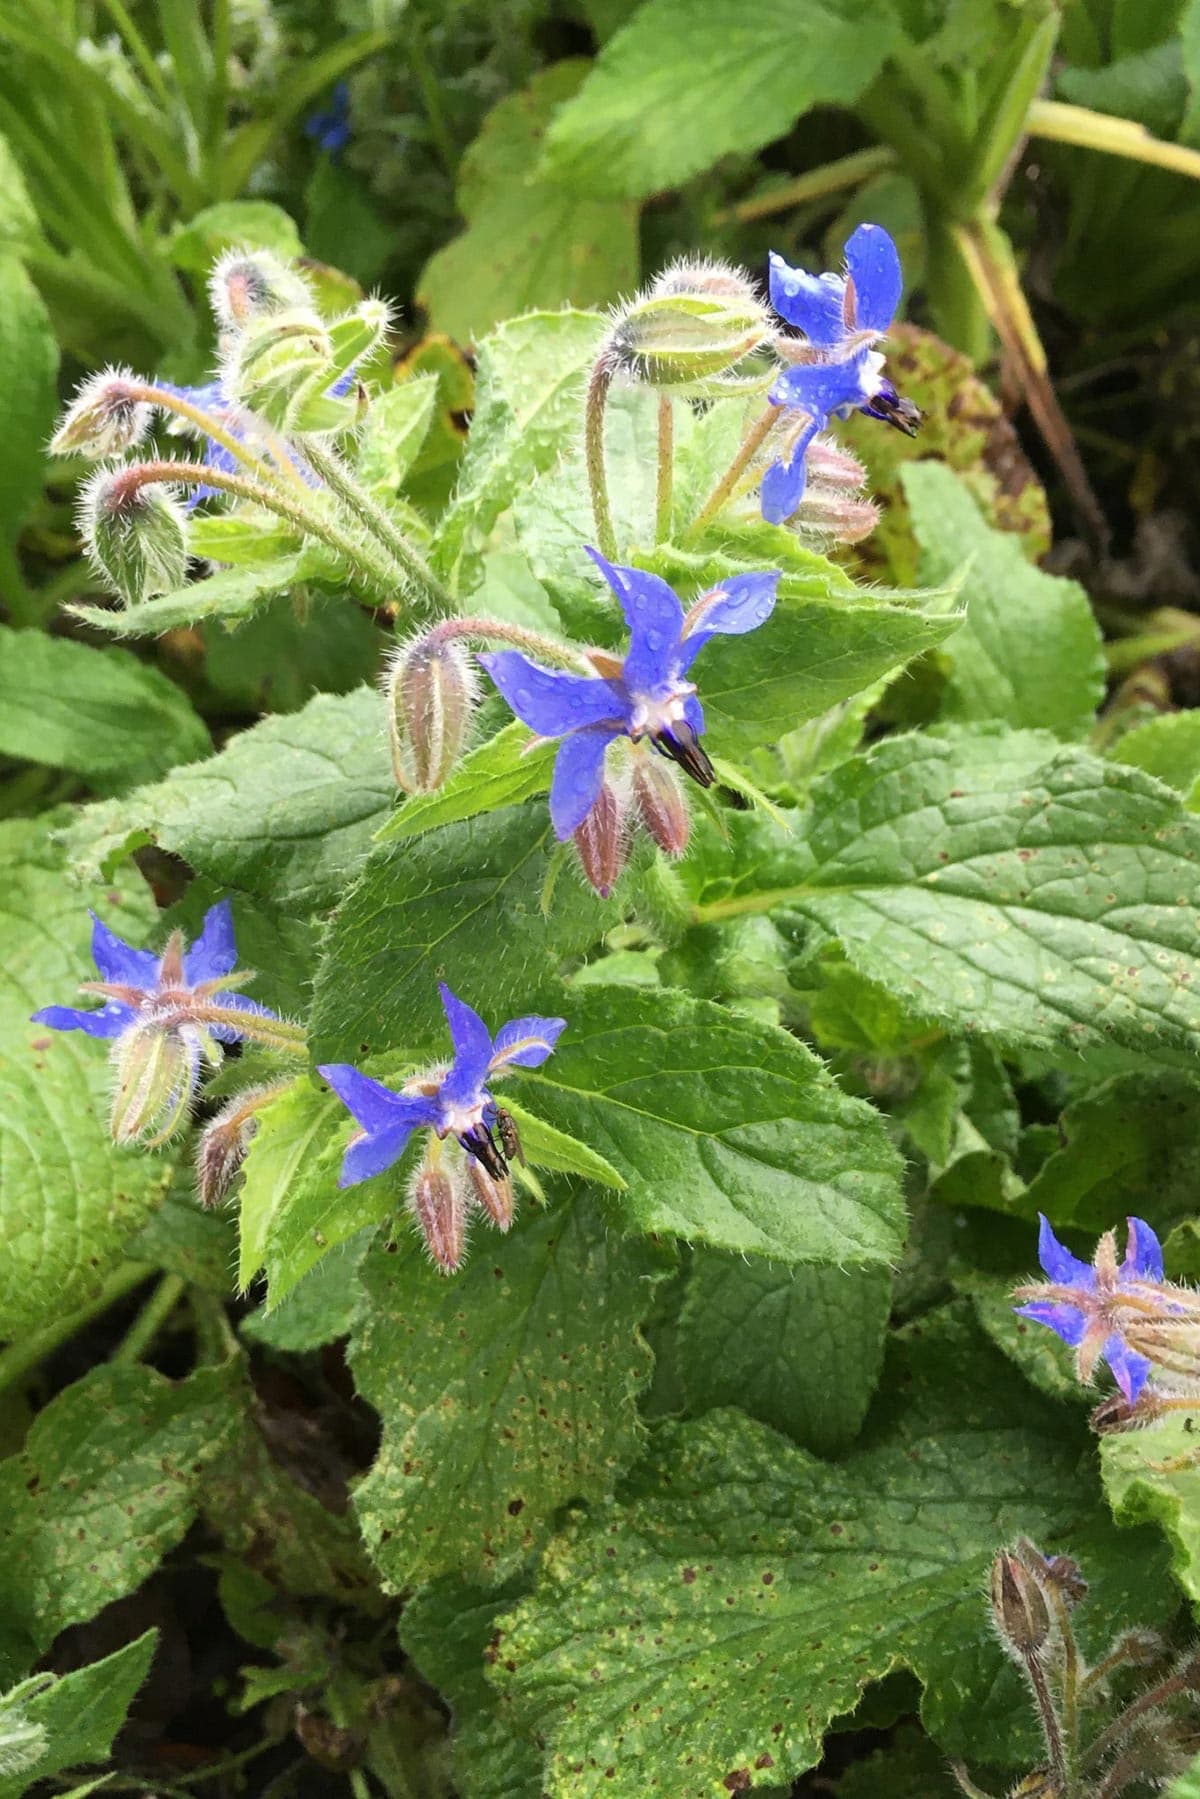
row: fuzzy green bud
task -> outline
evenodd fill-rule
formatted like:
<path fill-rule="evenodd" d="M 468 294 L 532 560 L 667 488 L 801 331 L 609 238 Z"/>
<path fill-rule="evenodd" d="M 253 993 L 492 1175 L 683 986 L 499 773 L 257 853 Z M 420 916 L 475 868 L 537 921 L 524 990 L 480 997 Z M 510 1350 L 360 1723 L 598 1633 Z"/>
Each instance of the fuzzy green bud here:
<path fill-rule="evenodd" d="M 80 501 L 79 526 L 91 562 L 126 604 L 131 605 L 182 586 L 186 578 L 188 553 L 186 513 L 172 490 L 161 482 L 145 482 L 138 464 L 118 469 L 101 469 L 85 486 Z"/>
<path fill-rule="evenodd" d="M 119 1144 L 141 1143 L 151 1148 L 175 1135 L 186 1124 L 199 1079 L 200 1053 L 199 1042 L 187 1041 L 179 1031 L 159 1029 L 151 1023 L 126 1033 L 114 1043 L 115 1085 L 110 1124 L 112 1137 Z"/>
<path fill-rule="evenodd" d="M 773 340 L 773 328 L 766 309 L 744 274 L 719 265 L 683 263 L 663 273 L 650 288 L 618 313 L 603 350 L 613 367 L 655 387 L 678 390 L 691 395 L 719 394 L 732 388 L 766 386 L 773 372 L 767 365 L 755 370 L 749 360 Z"/>
<path fill-rule="evenodd" d="M 472 664 L 462 646 L 452 639 L 439 638 L 436 630 L 399 648 L 385 677 L 393 769 L 397 783 L 407 793 L 428 793 L 440 788 L 460 757 L 468 735 L 477 688 Z"/>
<path fill-rule="evenodd" d="M 391 317 L 387 302 L 370 298 L 328 327 L 330 358 L 325 368 L 313 376 L 301 395 L 297 397 L 290 419 L 292 432 L 334 431 L 348 428 L 358 422 L 359 398 L 353 383 L 345 394 L 331 391 L 358 366 L 370 358 L 385 340 Z"/>
<path fill-rule="evenodd" d="M 224 253 L 215 264 L 209 278 L 209 298 L 218 323 L 226 330 L 239 332 L 264 315 L 293 308 L 312 308 L 313 295 L 304 277 L 268 251 L 234 248 Z"/>
<path fill-rule="evenodd" d="M 140 396 L 144 385 L 129 369 L 109 368 L 87 379 L 78 389 L 49 445 L 51 453 L 57 455 L 80 454 L 96 459 L 108 458 L 135 446 L 145 437 L 153 418 L 153 408 Z"/>
<path fill-rule="evenodd" d="M 315 385 L 318 389 L 329 384 L 332 347 L 327 326 L 311 306 L 282 309 L 250 322 L 231 345 L 225 383 L 238 400 L 278 429 L 291 429 L 295 409 Z"/>

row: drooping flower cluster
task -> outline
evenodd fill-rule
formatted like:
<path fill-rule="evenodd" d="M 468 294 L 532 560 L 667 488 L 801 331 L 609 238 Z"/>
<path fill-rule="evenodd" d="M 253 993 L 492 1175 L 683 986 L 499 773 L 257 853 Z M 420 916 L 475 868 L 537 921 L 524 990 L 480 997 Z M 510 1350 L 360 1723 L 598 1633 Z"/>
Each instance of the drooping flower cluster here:
<path fill-rule="evenodd" d="M 550 797 L 551 815 L 558 840 L 575 839 L 588 879 L 606 897 L 622 869 L 631 804 L 654 841 L 670 855 L 681 855 L 688 841 L 688 811 L 670 762 L 703 787 L 713 785 L 715 773 L 701 742 L 706 722 L 695 684 L 688 678 L 698 653 L 717 635 L 744 635 L 765 623 L 774 608 L 777 570 L 738 575 L 699 597 L 686 612 L 676 594 L 663 579 L 635 568 L 614 566 L 594 550 L 588 550 L 620 603 L 631 636 L 623 659 L 597 649 L 586 652 L 590 675 L 545 668 L 515 649 L 481 654 L 479 659 L 518 718 L 542 737 L 560 740 Z M 619 761 L 612 752 L 619 743 L 624 753 Z"/>
<path fill-rule="evenodd" d="M 1100 1406 L 1096 1422 L 1108 1426 L 1147 1421 L 1175 1408 L 1200 1404 L 1200 1294 L 1165 1280 L 1161 1247 L 1153 1229 L 1139 1218 L 1128 1218 L 1125 1255 L 1118 1261 L 1114 1232 L 1103 1233 L 1091 1265 L 1079 1260 L 1059 1242 L 1045 1216 L 1040 1217 L 1039 1260 L 1048 1280 L 1016 1288 L 1019 1314 L 1048 1327 L 1075 1350 L 1079 1380 L 1090 1383 L 1100 1362 L 1108 1364 L 1122 1399 Z"/>
<path fill-rule="evenodd" d="M 439 988 L 454 1051 L 450 1066 L 415 1075 L 397 1092 L 346 1064 L 322 1065 L 319 1070 L 362 1127 L 346 1150 L 339 1183 L 344 1188 L 378 1175 L 400 1160 L 415 1130 L 428 1131 L 425 1150 L 412 1182 L 408 1200 L 433 1258 L 445 1272 L 454 1272 L 462 1258 L 471 1209 L 482 1211 L 502 1232 L 509 1228 L 514 1213 L 510 1161 L 523 1159 L 519 1136 L 511 1115 L 496 1102 L 487 1083 L 515 1067 L 538 1068 L 550 1055 L 567 1021 L 531 1014 L 507 1022 L 493 1039 L 479 1015 L 442 983 Z"/>
<path fill-rule="evenodd" d="M 762 481 L 762 513 L 770 522 L 784 522 L 798 511 L 805 494 L 807 452 L 832 418 L 859 410 L 912 435 L 921 421 L 917 407 L 901 397 L 883 373 L 884 359 L 876 346 L 891 324 L 902 293 L 903 277 L 895 242 L 881 226 L 866 223 L 858 227 L 845 246 L 846 273 L 811 275 L 773 253 L 770 260 L 770 299 L 778 315 L 805 334 L 803 341 L 779 337 L 775 349 L 790 364 L 773 381 L 768 397 L 771 404 L 801 415 L 785 454 L 768 469 Z"/>
<path fill-rule="evenodd" d="M 297 517 L 296 495 L 323 485 L 312 465 L 323 439 L 358 422 L 363 402 L 354 370 L 385 336 L 391 315 L 385 303 L 368 299 L 335 321 L 324 320 L 306 278 L 266 252 L 231 250 L 216 263 L 209 282 L 210 301 L 219 326 L 217 371 L 210 380 L 192 386 L 146 379 L 125 368 L 109 368 L 82 382 L 49 446 L 55 454 L 82 454 L 102 464 L 82 490 L 79 518 L 81 535 L 95 566 L 128 604 L 182 585 L 187 561 L 186 513 L 202 500 L 220 495 L 283 511 L 290 523 Z M 142 445 L 156 418 L 166 419 L 169 434 L 193 438 L 199 446 L 199 459 L 114 463 L 110 459 Z"/>
<path fill-rule="evenodd" d="M 82 983 L 80 991 L 105 1001 L 100 1009 L 52 1005 L 35 1012 L 32 1021 L 59 1031 L 77 1031 L 110 1041 L 115 1074 L 111 1132 L 118 1142 L 159 1146 L 187 1123 L 205 1065 L 214 1068 L 222 1062 L 223 1046 L 247 1039 L 288 1050 L 302 1045 L 304 1033 L 236 989 L 254 977 L 238 969 L 231 906 L 226 899 L 208 910 L 200 934 L 189 950 L 180 931 L 173 931 L 160 955 L 130 947 L 93 914 L 92 954 L 100 980 Z"/>

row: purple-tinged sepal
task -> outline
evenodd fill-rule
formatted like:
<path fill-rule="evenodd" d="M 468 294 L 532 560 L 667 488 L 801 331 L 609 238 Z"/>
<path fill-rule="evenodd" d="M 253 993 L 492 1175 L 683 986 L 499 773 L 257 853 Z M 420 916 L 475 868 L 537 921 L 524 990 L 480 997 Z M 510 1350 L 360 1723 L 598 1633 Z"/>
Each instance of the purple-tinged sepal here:
<path fill-rule="evenodd" d="M 477 693 L 477 678 L 467 653 L 459 641 L 440 635 L 436 628 L 404 644 L 395 652 L 384 675 L 393 771 L 398 786 L 408 793 L 429 793 L 441 788 L 466 747 Z"/>

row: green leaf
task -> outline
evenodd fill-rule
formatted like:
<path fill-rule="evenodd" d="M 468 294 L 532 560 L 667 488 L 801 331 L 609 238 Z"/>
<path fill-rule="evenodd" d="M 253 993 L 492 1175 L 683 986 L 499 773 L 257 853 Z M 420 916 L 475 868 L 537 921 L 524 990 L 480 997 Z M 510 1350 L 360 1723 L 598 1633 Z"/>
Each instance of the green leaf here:
<path fill-rule="evenodd" d="M 343 1244 L 341 1254 L 328 1254 L 289 1292 L 283 1302 L 270 1311 L 262 1307 L 249 1314 L 239 1326 L 243 1338 L 290 1354 L 316 1349 L 348 1335 L 361 1299 L 357 1272 L 371 1240 L 371 1231 L 367 1228 Z M 261 1190 L 262 1167 L 255 1169 L 255 1195 Z"/>
<path fill-rule="evenodd" d="M 557 743 L 539 744 L 527 727 L 514 719 L 493 737 L 467 754 L 437 792 L 411 796 L 391 815 L 376 835 L 379 842 L 410 838 L 422 832 L 516 804 L 549 789 Z"/>
<path fill-rule="evenodd" d="M 714 754 L 743 757 L 817 717 L 926 650 L 956 636 L 963 618 L 952 589 L 906 596 L 841 591 L 841 576 L 830 568 L 823 592 L 813 593 L 814 576 L 791 577 L 785 568 L 773 614 L 762 628 L 742 636 L 716 639 L 706 646 L 695 672 L 706 720 L 706 744 Z"/>
<path fill-rule="evenodd" d="M 549 1061 L 513 1085 L 534 1112 L 603 1154 L 628 1184 L 614 1207 L 627 1229 L 666 1235 L 783 1261 L 862 1265 L 888 1262 L 900 1251 L 905 1218 L 896 1158 L 876 1111 L 842 1094 L 817 1058 L 792 1036 L 678 992 L 599 986 L 574 989 L 562 1005 L 569 1023 Z"/>
<path fill-rule="evenodd" d="M 180 688 L 155 668 L 120 650 L 96 648 L 32 631 L 14 631 L 0 625 L 0 754 L 77 771 L 103 787 L 149 779 L 176 765 L 204 756 L 211 747 L 207 730 Z"/>
<path fill-rule="evenodd" d="M 104 1659 L 67 1673 L 23 1703 L 25 1717 L 46 1732 L 45 1748 L 39 1760 L 20 1774 L 0 1779 L 0 1799 L 19 1799 L 34 1784 L 79 1765 L 108 1761 L 115 1738 L 138 1691 L 148 1675 L 158 1638 L 158 1630 L 151 1629 Z"/>
<path fill-rule="evenodd" d="M 286 262 L 303 255 L 303 249 L 295 222 L 282 208 L 266 200 L 231 200 L 218 202 L 204 209 L 175 231 L 168 248 L 174 265 L 206 280 L 215 261 L 227 250 L 234 248 L 269 250 Z"/>
<path fill-rule="evenodd" d="M 1151 1430 L 1111 1433 L 1100 1440 L 1100 1454 L 1104 1486 L 1116 1520 L 1123 1524 L 1151 1523 L 1163 1533 L 1171 1551 L 1172 1572 L 1195 1609 L 1200 1609 L 1200 1445 L 1197 1441 L 1197 1414 L 1187 1413 L 1160 1420 Z"/>
<path fill-rule="evenodd" d="M 491 1673 L 523 1728 L 547 1741 L 546 1791 L 555 1799 L 640 1799 L 652 1789 L 689 1799 L 785 1781 L 817 1763 L 829 1722 L 852 1709 L 864 1687 L 898 1665 L 911 1668 L 925 1685 L 924 1720 L 945 1751 L 1010 1766 L 1035 1758 L 1038 1748 L 1019 1682 L 996 1641 L 983 1593 L 987 1568 L 996 1548 L 1021 1531 L 1046 1544 L 1068 1543 L 1087 1573 L 1091 1589 L 1077 1619 L 1089 1656 L 1122 1624 L 1150 1624 L 1170 1614 L 1174 1597 L 1158 1584 L 1163 1557 L 1151 1535 L 1116 1530 L 1087 1472 L 1083 1421 L 1029 1390 L 960 1313 L 927 1318 L 899 1343 L 862 1445 L 840 1464 L 823 1463 L 735 1411 L 715 1412 L 697 1423 L 661 1426 L 627 1484 L 625 1503 L 580 1520 L 550 1545 L 535 1592 L 499 1623 Z"/>
<path fill-rule="evenodd" d="M 1084 591 L 1078 584 L 1050 576 L 1028 563 L 1014 534 L 989 528 L 960 478 L 940 464 L 922 461 L 903 469 L 903 486 L 921 553 L 920 572 L 926 582 L 945 581 L 967 564 L 963 580 L 967 619 L 945 652 L 950 670 L 940 716 L 957 722 L 997 720 L 1015 727 L 1043 728 L 1066 740 L 1087 734 L 1106 687 L 1101 635 Z"/>
<path fill-rule="evenodd" d="M 738 1405 L 752 1417 L 781 1431 L 818 1455 L 837 1455 L 847 1449 L 857 1435 L 880 1375 L 891 1295 L 890 1272 L 879 1268 L 787 1267 L 704 1252 L 693 1256 L 678 1326 L 678 1350 L 688 1408 L 695 1415 L 716 1407 Z"/>
<path fill-rule="evenodd" d="M 423 1587 L 405 1602 L 400 1625 L 401 1643 L 426 1680 L 440 1690 L 450 1707 L 453 1721 L 451 1743 L 455 1789 L 463 1799 L 543 1799 L 542 1756 L 536 1743 L 516 1732 L 484 1674 L 496 1616 L 519 1595 L 519 1583 L 514 1580 L 486 1593 L 451 1575 Z"/>
<path fill-rule="evenodd" d="M 135 834 L 179 855 L 218 885 L 259 895 L 281 908 L 311 909 L 331 904 L 361 863 L 378 823 L 387 815 L 393 793 L 380 696 L 367 687 L 343 696 L 318 695 L 298 713 L 271 718 L 235 736 L 218 756 L 176 771 L 170 780 L 135 792 L 120 801 L 84 809 L 64 837 L 78 872 L 99 868 Z"/>
<path fill-rule="evenodd" d="M 144 1367 L 107 1364 L 96 1368 L 55 1397 L 35 1418 L 22 1451 L 0 1463 L 0 1588 L 7 1616 L 20 1621 L 43 1650 L 69 1624 L 82 1622 L 111 1601 L 135 1590 L 183 1537 L 195 1513 L 206 1465 L 221 1451 L 234 1420 L 227 1371 L 210 1367 L 174 1384 Z"/>
<path fill-rule="evenodd" d="M 850 104 L 862 94 L 880 70 L 899 32 L 892 12 L 859 0 L 811 0 L 801 8 L 785 0 L 770 0 L 732 14 L 724 0 L 649 0 L 606 46 L 578 96 L 560 110 L 549 132 L 545 161 L 547 172 L 590 192 L 639 198 L 676 186 L 731 152 L 749 152 L 787 133 L 795 120 L 815 104 Z"/>
<path fill-rule="evenodd" d="M 58 351 L 47 310 L 27 272 L 11 249 L 0 249 L 0 391 L 4 397 L 5 430 L 0 445 L 0 548 L 9 549 L 42 488 L 45 466 L 44 446 L 52 430 L 57 408 Z"/>
<path fill-rule="evenodd" d="M 1191 811 L 1200 811 L 1200 708 L 1157 716 L 1124 733 L 1108 751 L 1110 759 L 1142 769 L 1180 793 Z"/>
<path fill-rule="evenodd" d="M 307 1080 L 297 1080 L 258 1114 L 258 1126 L 246 1157 L 241 1195 L 239 1285 L 247 1289 L 260 1267 L 266 1265 L 269 1273 L 269 1305 L 272 1310 L 325 1254 L 368 1225 L 374 1224 L 391 1209 L 391 1198 L 381 1200 L 382 1177 L 342 1191 L 336 1183 L 348 1135 L 345 1109 L 335 1095 Z"/>
<path fill-rule="evenodd" d="M 839 939 L 846 960 L 918 1015 L 1028 1048 L 1119 1049 L 1145 1057 L 1190 1063 L 1200 1022 L 1200 956 L 1197 952 L 1195 901 L 1200 860 L 1200 826 L 1158 782 L 1030 733 L 979 733 L 892 737 L 819 783 L 801 828 L 787 840 L 753 821 L 742 822 L 738 856 L 706 879 L 701 862 L 683 868 L 701 902 L 692 910 L 695 922 L 715 922 L 747 912 L 788 909 Z"/>
<path fill-rule="evenodd" d="M 203 1211 L 196 1202 L 194 1169 L 186 1163 L 178 1172 L 170 1191 L 144 1226 L 124 1247 L 128 1259 L 178 1276 L 187 1284 L 227 1298 L 232 1291 L 236 1242 L 232 1217 L 226 1212 Z M 235 1065 L 244 1070 L 244 1060 Z M 237 1077 L 244 1083 L 244 1072 Z"/>
<path fill-rule="evenodd" d="M 338 598 L 309 590 L 302 596 L 272 595 L 244 621 L 233 626 L 221 621 L 199 626 L 204 643 L 203 677 L 218 697 L 216 708 L 255 715 L 300 711 L 317 692 L 346 694 L 377 676 L 386 639 L 370 615 Z"/>
<path fill-rule="evenodd" d="M 57 1032 L 31 1022 L 31 1013 L 50 1003 L 73 1004 L 80 981 L 94 977 L 87 906 L 93 905 L 117 934 L 136 943 L 144 941 L 155 912 L 149 891 L 135 873 L 112 884 L 81 889 L 68 880 L 61 852 L 49 842 L 45 822 L 17 820 L 0 825 L 0 857 L 5 869 L 5 901 L 0 927 L 0 1157 L 5 1175 L 0 1200 L 0 1339 L 10 1340 L 84 1303 L 97 1292 L 127 1243 L 160 1202 L 173 1170 L 164 1157 L 114 1147 L 108 1131 L 111 1079 L 105 1045 L 78 1033 Z"/>
<path fill-rule="evenodd" d="M 524 485 L 553 465 L 581 433 L 584 377 L 601 338 L 605 322 L 595 314 L 566 311 L 513 320 L 496 328 L 481 344 L 473 421 L 454 499 L 441 520 L 432 554 L 435 566 L 458 594 L 470 593 L 479 582 L 485 545 L 496 521 Z"/>
<path fill-rule="evenodd" d="M 19 164 L 6 138 L 0 136 L 0 247 L 21 252 L 35 248 L 42 236 L 40 221 Z"/>
<path fill-rule="evenodd" d="M 613 301 L 636 285 L 638 271 L 637 208 L 617 196 L 589 197 L 554 180 L 539 178 L 537 167 L 543 136 L 554 110 L 575 93 L 588 66 L 581 59 L 565 59 L 538 72 L 523 91 L 506 95 L 490 112 L 459 166 L 458 203 L 468 229 L 429 259 L 417 282 L 417 296 L 439 328 L 466 344 L 505 318 L 565 302 L 585 306 Z"/>
<path fill-rule="evenodd" d="M 283 556 L 274 555 L 265 561 L 222 569 L 201 581 L 192 582 L 177 591 L 119 609 L 75 602 L 68 609 L 73 616 L 94 628 L 120 638 L 158 636 L 182 626 L 217 620 L 227 623 L 249 618 L 274 595 L 290 588 L 302 567 L 301 553 Z"/>
<path fill-rule="evenodd" d="M 261 1399 L 248 1379 L 239 1381 L 228 1402 L 223 1448 L 207 1467 L 200 1491 L 200 1504 L 206 1523 L 219 1537 L 229 1555 L 243 1558 L 280 1593 L 302 1597 L 325 1598 L 377 1612 L 380 1600 L 358 1530 L 348 1513 L 336 1466 L 316 1455 L 310 1470 L 278 1454 L 287 1423 Z M 284 1639 L 277 1626 L 276 1642 L 284 1653 Z"/>
<path fill-rule="evenodd" d="M 419 453 L 431 426 L 439 383 L 433 373 L 424 373 L 374 395 L 361 430 L 356 451 L 356 474 L 371 491 L 386 497 L 398 492 L 409 469 Z"/>
<path fill-rule="evenodd" d="M 947 1768 L 945 1757 L 927 1735 L 912 1726 L 902 1726 L 886 1746 L 853 1761 L 834 1787 L 836 1799 L 879 1799 L 882 1794 L 889 1799 L 961 1799 L 961 1789 Z"/>
<path fill-rule="evenodd" d="M 588 1200 L 557 1194 L 545 1209 L 527 1207 L 506 1239 L 489 1232 L 477 1241 L 463 1270 L 447 1281 L 409 1238 L 393 1256 L 377 1245 L 363 1264 L 364 1303 L 351 1340 L 350 1361 L 359 1393 L 381 1413 L 384 1437 L 376 1460 L 354 1497 L 364 1539 L 385 1580 L 396 1589 L 453 1572 L 466 1579 L 503 1580 L 545 1540 L 555 1510 L 569 1499 L 597 1500 L 607 1496 L 644 1441 L 635 1401 L 650 1377 L 652 1358 L 637 1329 L 650 1306 L 655 1279 L 670 1265 L 661 1249 L 616 1237 Z"/>
<path fill-rule="evenodd" d="M 1172 1783 L 1166 1793 L 1166 1799 L 1200 1799 L 1200 1759 L 1196 1759 L 1184 1773 Z"/>
<path fill-rule="evenodd" d="M 438 979 L 449 978 L 457 994 L 484 1012 L 492 1029 L 513 1013 L 529 1011 L 540 988 L 557 987 L 557 959 L 583 953 L 621 917 L 618 901 L 600 902 L 569 870 L 555 883 L 547 912 L 541 906 L 552 861 L 560 857 L 544 802 L 534 801 L 377 848 L 333 920 L 315 983 L 311 1033 L 316 1061 L 355 1060 L 396 1048 L 418 1055 L 428 1050 L 446 1054 L 445 1022 L 437 992 Z M 552 999 L 542 1007 L 553 1011 L 560 1001 Z"/>
<path fill-rule="evenodd" d="M 549 1171 L 574 1175 L 615 1191 L 624 1191 L 626 1181 L 611 1164 L 588 1145 L 549 1125 L 513 1100 L 510 1093 L 505 1091 L 504 1105 L 518 1126 L 524 1155 L 531 1166 Z"/>
<path fill-rule="evenodd" d="M 1118 1075 L 1066 1107 L 1057 1128 L 1061 1147 L 1048 1157 L 1025 1193 L 1021 1210 L 1031 1217 L 1041 1210 L 1056 1224 L 1095 1232 L 1118 1226 L 1130 1212 L 1146 1216 L 1160 1231 L 1195 1210 L 1200 1170 L 1200 1087 L 1183 1075 Z"/>

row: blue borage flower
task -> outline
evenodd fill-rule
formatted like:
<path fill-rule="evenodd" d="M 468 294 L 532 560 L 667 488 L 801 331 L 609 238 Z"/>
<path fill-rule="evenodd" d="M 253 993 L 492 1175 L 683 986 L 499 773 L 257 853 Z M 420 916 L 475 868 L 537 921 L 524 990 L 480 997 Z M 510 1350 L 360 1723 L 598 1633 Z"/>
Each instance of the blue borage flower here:
<path fill-rule="evenodd" d="M 93 913 L 92 953 L 100 980 L 82 983 L 80 991 L 104 999 L 100 1010 L 54 1005 L 36 1011 L 31 1022 L 111 1041 L 118 1075 L 112 1130 L 120 1142 L 146 1138 L 161 1143 L 186 1121 L 204 1062 L 216 1067 L 222 1059 L 221 1045 L 251 1037 L 278 1045 L 296 1032 L 265 1007 L 233 989 L 254 977 L 247 971 L 236 971 L 237 956 L 230 902 L 225 899 L 207 911 L 200 934 L 189 950 L 181 931 L 172 932 L 161 955 L 134 948 L 119 938 Z"/>
<path fill-rule="evenodd" d="M 1040 1215 L 1039 1262 L 1049 1281 L 1019 1288 L 1014 1296 L 1028 1301 L 1017 1308 L 1018 1314 L 1047 1326 L 1075 1350 L 1080 1380 L 1090 1383 L 1098 1360 L 1108 1364 L 1128 1405 L 1136 1403 L 1153 1366 L 1151 1358 L 1132 1347 L 1128 1340 L 1131 1329 L 1141 1335 L 1131 1317 L 1133 1309 L 1168 1315 L 1173 1308 L 1164 1286 L 1162 1250 L 1150 1225 L 1132 1216 L 1127 1221 L 1127 1246 L 1124 1258 L 1118 1265 L 1114 1233 L 1106 1232 L 1099 1240 L 1093 1264 L 1081 1262 L 1058 1241 L 1046 1216 Z"/>
<path fill-rule="evenodd" d="M 706 724 L 694 683 L 687 678 L 698 654 L 714 636 L 746 634 L 762 625 L 773 611 L 779 571 L 737 575 L 699 597 L 687 612 L 665 580 L 637 569 L 612 565 L 594 549 L 587 550 L 616 595 L 630 630 L 629 646 L 623 659 L 596 650 L 587 654 L 596 673 L 589 675 L 546 669 L 514 649 L 480 654 L 479 659 L 518 718 L 543 738 L 561 739 L 550 794 L 550 813 L 560 842 L 579 832 L 603 796 L 607 751 L 619 739 L 652 745 L 705 788 L 715 780 L 712 765 L 700 742 Z"/>
<path fill-rule="evenodd" d="M 903 279 L 898 252 L 890 235 L 879 225 L 863 224 L 852 235 L 845 246 L 846 273 L 813 275 L 794 268 L 774 252 L 770 259 L 770 297 L 777 314 L 804 333 L 806 342 L 777 339 L 777 350 L 793 364 L 778 375 L 767 396 L 773 405 L 799 410 L 807 420 L 782 459 L 769 468 L 762 482 L 763 516 L 779 524 L 795 513 L 803 498 L 806 478 L 805 455 L 816 434 L 828 426 L 830 418 L 860 410 L 913 435 L 921 415 L 882 374 L 884 359 L 875 346 L 890 326 L 902 293 Z"/>
<path fill-rule="evenodd" d="M 468 1206 L 473 1201 L 503 1230 L 511 1223 L 513 1206 L 509 1161 L 523 1158 L 515 1122 L 494 1099 L 487 1082 L 515 1067 L 537 1068 L 550 1056 L 567 1022 L 561 1018 L 527 1015 L 508 1021 L 493 1038 L 478 1014 L 443 983 L 438 986 L 455 1054 L 449 1066 L 413 1077 L 397 1092 L 347 1064 L 323 1064 L 318 1069 L 361 1127 L 346 1149 L 338 1185 L 348 1187 L 386 1171 L 402 1156 L 415 1130 L 429 1131 L 425 1152 L 409 1198 L 432 1254 L 446 1272 L 453 1271 L 461 1259 Z M 462 1148 L 464 1159 L 448 1159 L 443 1148 L 450 1139 Z"/>
<path fill-rule="evenodd" d="M 346 80 L 339 80 L 332 89 L 328 106 L 310 115 L 304 125 L 305 134 L 336 159 L 351 140 L 352 132 L 350 117 L 350 90 Z"/>

